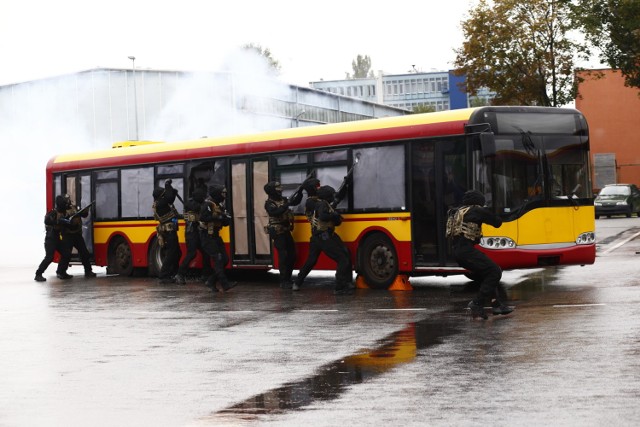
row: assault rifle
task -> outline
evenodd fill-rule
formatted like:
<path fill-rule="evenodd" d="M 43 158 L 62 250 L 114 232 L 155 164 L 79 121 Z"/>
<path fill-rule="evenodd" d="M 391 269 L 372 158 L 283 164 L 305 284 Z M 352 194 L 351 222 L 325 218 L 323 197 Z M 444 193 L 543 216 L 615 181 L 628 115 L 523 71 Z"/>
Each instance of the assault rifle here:
<path fill-rule="evenodd" d="M 289 201 L 293 200 L 297 197 L 299 197 L 299 195 L 303 189 L 304 186 L 307 181 L 313 177 L 315 173 L 315 169 L 312 169 L 311 171 L 303 181 L 296 189 L 291 195 L 289 198 Z"/>
<path fill-rule="evenodd" d="M 338 205 L 344 198 L 346 196 L 346 192 L 348 187 L 348 183 L 358 162 L 360 157 L 360 153 L 357 153 L 355 156 L 353 165 L 351 167 L 348 171 L 341 184 L 335 194 L 334 200 L 331 204 L 331 208 L 335 209 Z"/>
<path fill-rule="evenodd" d="M 64 219 L 65 222 L 69 223 L 74 219 L 77 217 L 82 215 L 87 211 L 95 204 L 95 200 L 89 204 L 69 217 Z"/>

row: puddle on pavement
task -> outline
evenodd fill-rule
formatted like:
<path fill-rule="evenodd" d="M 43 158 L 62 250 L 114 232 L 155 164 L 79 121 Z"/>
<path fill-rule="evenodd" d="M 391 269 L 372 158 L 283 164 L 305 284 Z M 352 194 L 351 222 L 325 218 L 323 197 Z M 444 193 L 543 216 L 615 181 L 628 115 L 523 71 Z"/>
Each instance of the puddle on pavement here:
<path fill-rule="evenodd" d="M 317 401 L 325 401 L 338 398 L 349 386 L 362 383 L 406 363 L 412 362 L 416 357 L 418 350 L 440 344 L 441 338 L 455 334 L 459 331 L 443 320 L 426 319 L 418 322 L 411 323 L 405 328 L 381 340 L 376 348 L 363 351 L 319 368 L 316 374 L 311 377 L 300 380 L 252 397 L 212 415 L 213 419 L 237 420 L 251 421 L 263 414 L 274 414 L 297 410 L 310 405 Z"/>

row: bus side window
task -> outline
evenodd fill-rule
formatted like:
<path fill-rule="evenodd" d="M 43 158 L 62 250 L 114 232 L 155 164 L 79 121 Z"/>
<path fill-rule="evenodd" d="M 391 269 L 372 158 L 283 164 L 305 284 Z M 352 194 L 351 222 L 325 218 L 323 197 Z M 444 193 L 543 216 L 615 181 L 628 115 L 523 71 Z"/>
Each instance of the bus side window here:
<path fill-rule="evenodd" d="M 405 145 L 395 145 L 393 146 L 385 146 L 354 150 L 354 157 L 359 154 L 359 160 L 353 171 L 354 199 L 354 209 L 406 208 L 405 173 Z"/>

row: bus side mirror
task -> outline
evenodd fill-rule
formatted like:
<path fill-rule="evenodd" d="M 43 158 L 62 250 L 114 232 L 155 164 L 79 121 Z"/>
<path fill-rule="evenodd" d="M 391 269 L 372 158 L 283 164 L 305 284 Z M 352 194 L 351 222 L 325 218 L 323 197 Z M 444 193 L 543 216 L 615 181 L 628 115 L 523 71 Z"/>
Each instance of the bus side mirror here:
<path fill-rule="evenodd" d="M 482 153 L 484 157 L 491 157 L 495 156 L 496 152 L 496 146 L 494 134 L 491 132 L 484 132 L 479 134 L 481 149 Z"/>

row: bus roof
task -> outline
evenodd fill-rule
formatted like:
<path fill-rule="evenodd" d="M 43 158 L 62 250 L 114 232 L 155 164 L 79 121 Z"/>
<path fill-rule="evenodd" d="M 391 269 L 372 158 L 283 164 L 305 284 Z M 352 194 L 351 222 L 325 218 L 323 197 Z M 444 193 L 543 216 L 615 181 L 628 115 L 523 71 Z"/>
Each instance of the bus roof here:
<path fill-rule="evenodd" d="M 361 142 L 371 142 L 431 136 L 460 134 L 464 132 L 464 127 L 475 108 L 391 117 L 269 131 L 259 133 L 171 142 L 162 142 L 118 143 L 118 148 L 107 149 L 89 152 L 65 154 L 54 157 L 49 161 L 47 168 L 53 171 L 78 170 L 91 168 L 177 161 L 193 158 L 203 158 L 219 156 L 236 156 L 263 152 L 268 153 L 305 148 L 334 147 Z"/>

